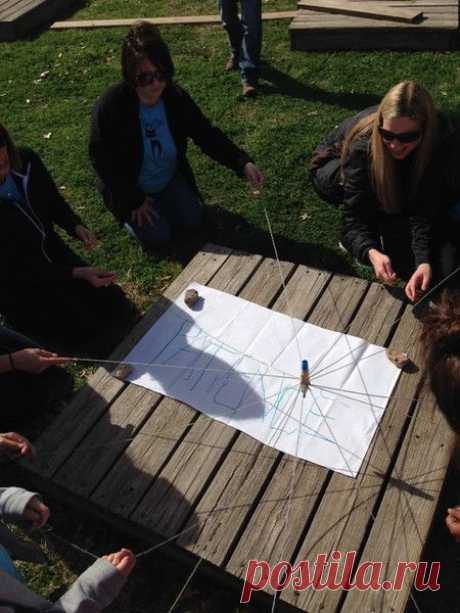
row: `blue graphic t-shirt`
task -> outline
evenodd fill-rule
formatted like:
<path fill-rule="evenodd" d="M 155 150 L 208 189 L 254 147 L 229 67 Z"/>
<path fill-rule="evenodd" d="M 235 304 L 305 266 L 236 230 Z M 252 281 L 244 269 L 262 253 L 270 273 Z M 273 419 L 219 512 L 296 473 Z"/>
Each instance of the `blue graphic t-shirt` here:
<path fill-rule="evenodd" d="M 16 201 L 23 205 L 24 203 L 24 198 L 21 192 L 18 188 L 11 174 L 8 174 L 4 182 L 0 186 L 0 200 L 7 200 Z"/>
<path fill-rule="evenodd" d="M 141 104 L 139 113 L 144 145 L 144 154 L 143 163 L 138 180 L 138 184 L 143 193 L 154 194 L 163 190 L 175 174 L 177 162 L 177 150 L 168 125 L 164 104 L 161 99 L 155 106 L 151 107 Z"/>

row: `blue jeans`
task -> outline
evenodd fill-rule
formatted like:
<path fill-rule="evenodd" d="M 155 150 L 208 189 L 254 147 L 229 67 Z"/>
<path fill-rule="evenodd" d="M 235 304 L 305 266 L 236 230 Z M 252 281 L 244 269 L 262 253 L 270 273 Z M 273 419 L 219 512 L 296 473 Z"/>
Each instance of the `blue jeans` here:
<path fill-rule="evenodd" d="M 234 61 L 238 62 L 242 81 L 251 85 L 256 85 L 259 73 L 259 64 L 262 40 L 261 0 L 240 0 L 241 10 L 241 21 L 238 15 L 238 0 L 219 0 L 219 8 L 222 24 L 227 33 L 232 54 Z"/>
<path fill-rule="evenodd" d="M 163 191 L 152 196 L 154 203 L 151 207 L 158 216 L 153 217 L 153 223 L 145 223 L 141 226 L 131 221 L 127 224 L 128 228 L 145 247 L 154 248 L 170 242 L 172 232 L 176 227 L 191 228 L 197 228 L 202 222 L 202 202 L 189 183 L 180 173 L 177 173 Z"/>

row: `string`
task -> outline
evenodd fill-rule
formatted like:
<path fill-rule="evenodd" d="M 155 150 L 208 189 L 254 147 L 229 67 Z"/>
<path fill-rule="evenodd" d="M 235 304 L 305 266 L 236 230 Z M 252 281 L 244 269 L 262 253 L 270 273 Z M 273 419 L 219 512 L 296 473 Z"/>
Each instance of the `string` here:
<path fill-rule="evenodd" d="M 452 277 L 460 271 L 460 265 L 452 272 L 446 276 L 438 283 L 421 297 L 422 298 L 412 305 L 412 311 L 417 307 L 427 298 Z M 405 315 L 405 310 L 399 317 L 394 320 L 392 324 L 393 328 L 402 320 Z M 351 321 L 344 329 L 342 334 L 346 335 L 353 324 Z M 312 376 L 317 376 L 319 372 L 314 372 L 314 375 L 312 370 Z M 343 356 L 340 358 L 338 358 L 337 362 L 342 361 L 340 360 L 347 356 Z M 322 372 L 332 365 L 328 365 L 328 367 L 323 368 L 320 372 Z M 382 351 L 386 351 L 383 348 Z M 327 372 L 326 374 L 331 374 Z"/>
<path fill-rule="evenodd" d="M 180 591 L 174 602 L 170 608 L 169 607 L 168 613 L 172 613 L 186 589 L 190 583 L 193 577 L 197 571 L 201 563 L 203 562 L 204 558 L 200 557 L 197 562 L 195 566 L 184 585 Z"/>
<path fill-rule="evenodd" d="M 204 559 L 200 558 L 193 571 L 171 608 L 170 607 L 169 613 L 174 610 L 176 605 L 199 566 Z M 417 302 L 414 306 L 414 308 L 422 302 L 441 285 L 452 276 L 457 273 L 460 268 L 459 267 L 434 287 Z M 184 367 L 161 364 L 156 365 L 151 363 L 138 363 L 138 365 L 153 367 L 153 366 L 191 369 L 196 370 L 213 370 L 211 369 L 202 369 L 190 367 Z M 102 362 L 116 364 L 122 364 L 133 365 L 136 363 L 130 363 L 118 361 L 117 362 L 108 360 L 95 360 L 80 358 L 73 361 Z M 139 554 L 135 557 L 140 557 L 149 553 L 158 548 L 163 544 L 178 537 L 175 535 L 162 543 L 158 544 Z M 271 226 L 269 226 L 273 244 L 275 251 L 278 265 L 284 290 L 286 293 L 286 286 L 283 278 L 274 240 L 273 234 L 271 230 Z M 270 376 L 274 378 L 289 379 L 297 379 L 297 377 L 290 376 L 270 375 L 263 375 L 260 373 L 238 373 L 254 376 Z M 86 550 L 72 543 L 68 543 L 73 547 L 97 560 L 97 556 Z M 292 492 L 292 482 L 288 499 L 288 514 L 290 510 Z M 403 318 L 401 316 L 392 323 L 395 325 Z M 192 526 L 191 526 L 177 534 L 180 534 L 192 529 Z M 300 357 L 300 348 L 298 339 L 296 334 L 297 345 Z M 414 600 L 412 594 L 410 595 L 418 611 L 420 610 Z M 293 468 L 293 478 L 295 474 L 296 462 Z M 222 372 L 222 369 L 214 369 L 214 372 Z M 268 223 L 269 223 L 268 214 L 264 208 Z M 275 602 L 274 600 L 272 611 L 274 611 L 275 606 Z M 371 515 L 374 520 L 376 519 L 371 511 Z M 64 540 L 61 536 L 53 535 Z M 409 511 L 411 511 L 410 506 L 408 504 Z M 327 420 L 325 420 L 328 427 Z"/>
<path fill-rule="evenodd" d="M 285 281 L 283 274 L 273 233 L 272 228 L 268 214 L 267 210 L 264 206 L 264 212 L 266 219 L 269 232 L 275 256 L 280 277 L 283 289 L 283 296 L 285 296 L 286 307 L 291 320 L 294 333 L 294 338 L 296 342 L 298 353 L 299 358 L 300 362 L 303 359 L 302 356 L 300 345 L 298 337 L 298 332 L 295 327 L 294 320 L 292 316 L 293 311 L 291 309 L 289 302 L 288 294 Z"/>
<path fill-rule="evenodd" d="M 224 374 L 227 376 L 241 376 L 241 375 L 257 377 L 267 377 L 281 379 L 298 380 L 298 377 L 291 375 L 271 374 L 259 372 L 242 372 L 238 371 L 233 374 L 230 372 L 231 366 L 227 369 L 214 369 L 210 368 L 186 366 L 160 363 L 140 362 L 135 361 L 113 360 L 93 358 L 67 357 L 66 359 L 75 362 L 93 362 L 104 364 L 135 366 L 141 366 L 149 368 L 167 368 L 198 371 L 203 372 L 212 372 Z"/>
<path fill-rule="evenodd" d="M 41 533 L 44 539 L 47 544 L 46 534 L 50 535 L 63 543 L 96 560 L 100 557 L 87 550 L 69 541 L 63 537 L 59 535 L 52 529 L 48 528 L 46 529 L 41 529 Z"/>
<path fill-rule="evenodd" d="M 460 265 L 454 272 L 449 275 L 439 283 L 426 294 L 414 305 L 414 309 L 426 299 L 430 295 L 443 283 L 456 273 L 460 269 Z M 277 261 L 279 261 L 276 247 L 270 223 L 266 209 L 264 207 L 265 216 L 266 216 L 275 253 Z M 323 415 L 323 419 L 327 426 L 337 445 L 342 452 L 333 433 L 327 421 Z M 373 409 L 371 401 L 370 404 L 373 416 L 378 428 L 381 429 L 380 424 L 375 415 Z M 272 613 L 274 613 L 276 605 L 276 599 L 277 593 L 275 592 L 272 605 Z M 411 592 L 409 594 L 418 612 L 421 613 L 419 608 Z M 387 446 L 386 441 L 381 431 L 382 438 L 384 442 L 385 448 L 389 455 L 391 460 L 391 455 Z M 393 326 L 400 322 L 404 314 L 403 314 L 393 322 Z M 344 330 L 343 334 L 346 334 L 347 330 L 351 327 L 352 323 L 345 327 L 341 325 Z M 320 412 L 322 412 L 311 390 L 309 390 L 317 405 Z M 300 349 L 298 339 L 296 335 L 297 344 L 299 349 L 299 356 L 300 354 Z M 348 462 L 345 457 L 342 453 L 343 458 L 347 464 L 349 470 Z M 371 516 L 375 522 L 376 519 L 371 510 Z M 417 530 L 417 534 L 421 542 L 421 537 Z M 409 503 L 406 500 L 409 510 L 411 511 Z M 286 293 L 286 288 L 283 282 L 283 288 Z M 354 486 L 357 487 L 357 481 Z M 414 517 L 411 518 L 415 521 Z M 338 310 L 336 304 L 336 310 Z M 325 370 L 324 368 L 320 372 Z M 420 543 L 423 545 L 423 542 Z M 340 312 L 339 315 L 340 318 Z"/>

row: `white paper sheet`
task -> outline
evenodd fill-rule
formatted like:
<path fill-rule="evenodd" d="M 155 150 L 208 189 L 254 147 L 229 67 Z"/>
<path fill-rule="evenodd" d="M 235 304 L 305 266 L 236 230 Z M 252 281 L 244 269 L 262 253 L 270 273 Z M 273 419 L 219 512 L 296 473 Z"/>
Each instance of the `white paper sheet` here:
<path fill-rule="evenodd" d="M 400 372 L 387 358 L 384 349 L 353 336 L 327 330 L 270 310 L 233 296 L 198 284 L 191 284 L 200 294 L 200 301 L 191 309 L 184 302 L 184 292 L 138 343 L 126 358 L 127 363 L 144 362 L 150 366 L 135 366 L 128 379 L 136 384 L 184 402 L 213 418 L 223 422 L 277 449 L 355 478 L 363 460 Z M 309 361 L 311 383 L 304 399 L 299 384 L 302 359 Z"/>

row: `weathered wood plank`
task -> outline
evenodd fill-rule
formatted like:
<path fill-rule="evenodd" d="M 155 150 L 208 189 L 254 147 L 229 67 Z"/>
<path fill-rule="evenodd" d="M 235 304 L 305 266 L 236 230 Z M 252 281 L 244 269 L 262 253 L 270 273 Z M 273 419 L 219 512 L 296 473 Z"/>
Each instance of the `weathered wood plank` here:
<path fill-rule="evenodd" d="M 131 519 L 143 525 L 150 527 L 164 536 L 170 537 L 180 531 L 195 505 L 233 440 L 243 436 L 233 429 L 204 415 L 201 415 L 160 474 L 157 480 L 131 516 Z M 248 300 L 267 306 L 272 302 L 282 286 L 276 262 L 266 259 L 245 286 L 240 296 Z M 286 279 L 294 268 L 293 264 L 281 262 L 282 273 Z M 180 504 L 176 500 L 172 511 L 172 496 L 177 499 L 177 491 L 182 495 Z M 192 539 L 191 530 L 187 530 L 185 539 Z"/>
<path fill-rule="evenodd" d="M 116 512 L 128 516 L 136 506 L 161 469 L 164 461 L 174 449 L 197 414 L 195 410 L 183 404 L 165 398 L 127 449 L 126 456 L 121 458 L 112 468 L 110 472 L 94 493 L 92 497 L 95 502 L 106 505 Z M 262 259 L 261 256 L 236 253 L 231 255 L 213 278 L 210 286 L 228 293 L 238 293 L 258 267 Z M 213 433 L 203 432 L 203 424 L 197 424 L 190 432 L 183 446 L 192 448 L 197 446 L 196 441 L 199 436 L 212 437 Z M 206 459 L 208 451 L 213 452 L 208 437 L 205 446 L 201 446 L 198 451 Z M 225 443 L 216 435 L 214 452 Z M 184 510 L 188 508 L 184 500 Z M 210 462 L 214 456 L 210 455 Z M 172 495 L 172 488 L 168 494 Z"/>
<path fill-rule="evenodd" d="M 129 444 L 130 440 L 137 432 L 161 399 L 161 395 L 152 393 L 144 388 L 132 385 L 124 389 L 101 419 L 94 426 L 67 461 L 62 465 L 53 478 L 56 483 L 62 485 L 72 484 L 72 490 L 79 495 L 88 497 L 98 483 Z"/>
<path fill-rule="evenodd" d="M 387 32 L 396 32 L 400 35 L 403 33 L 416 33 L 420 35 L 420 30 L 428 30 L 433 28 L 433 21 L 439 14 L 438 9 L 435 8 L 425 11 L 425 20 L 418 24 L 406 24 L 395 22 L 366 19 L 361 17 L 343 16 L 312 11 L 299 12 L 299 15 L 290 23 L 289 30 L 296 30 L 303 29 L 308 30 L 321 24 L 332 29 L 341 29 L 348 31 L 353 29 L 379 31 L 383 35 Z M 458 20 L 458 15 L 455 7 L 446 7 L 441 10 L 441 15 L 444 11 L 444 22 L 447 27 L 456 27 Z"/>
<path fill-rule="evenodd" d="M 384 561 L 381 581 L 393 581 L 398 562 L 416 562 L 420 559 L 440 494 L 455 441 L 455 437 L 429 391 L 426 387 L 418 403 L 416 410 L 385 491 L 384 497 L 362 556 L 366 560 Z M 407 572 L 401 590 L 385 590 L 361 592 L 358 599 L 356 593 L 348 593 L 342 612 L 347 613 L 355 612 L 358 606 L 361 611 L 372 610 L 377 612 L 396 611 L 404 611 L 414 577 L 414 572 Z"/>
<path fill-rule="evenodd" d="M 12 7 L 24 1 L 25 0 L 0 0 L 0 19 L 3 12 L 3 11 L 8 10 Z"/>
<path fill-rule="evenodd" d="M 402 373 L 379 426 L 375 437 L 356 480 L 352 480 L 337 473 L 333 474 L 317 512 L 297 556 L 297 560 L 314 560 L 319 553 L 329 554 L 335 550 L 340 551 L 344 559 L 346 552 L 359 550 L 377 499 L 385 484 L 385 475 L 390 465 L 415 395 L 421 376 L 421 370 L 413 373 Z M 423 353 L 418 339 L 420 328 L 419 322 L 412 315 L 411 308 L 407 307 L 404 313 L 390 344 L 391 348 L 400 351 L 407 351 L 410 347 L 410 355 L 416 364 L 421 364 Z M 308 590 L 297 593 L 289 590 L 282 594 L 282 599 L 296 606 L 310 610 L 335 610 L 342 595 L 340 591 L 319 591 Z M 386 324 L 381 331 L 388 334 L 389 328 Z M 384 312 L 384 302 L 381 307 L 375 314 Z M 395 304 L 392 310 L 393 317 L 399 304 Z"/>
<path fill-rule="evenodd" d="M 250 511 L 257 493 L 261 488 L 280 453 L 268 448 L 246 435 L 240 435 L 202 500 L 193 519 L 189 521 L 187 529 L 192 529 L 191 521 L 200 522 L 201 526 L 194 543 L 189 545 L 188 549 L 205 557 L 216 563 L 221 563 L 237 531 Z M 331 275 L 301 266 L 296 271 L 274 305 L 273 310 L 289 314 L 290 316 L 303 319 L 313 307 L 329 281 Z M 192 541 L 187 533 L 178 543 L 185 546 Z"/>
<path fill-rule="evenodd" d="M 10 7 L 7 14 L 2 13 L 0 20 L 0 40 L 15 40 L 26 35 L 35 30 L 42 27 L 55 17 L 58 12 L 64 5 L 67 9 L 77 0 L 28 0 L 16 5 L 13 11 Z"/>
<path fill-rule="evenodd" d="M 416 23 L 422 19 L 423 13 L 419 9 L 409 8 L 389 8 L 368 4 L 364 1 L 352 4 L 346 0 L 339 2 L 328 0 L 301 0 L 297 5 L 302 9 L 341 15 L 348 15 L 378 20 L 393 21 L 403 23 Z"/>
<path fill-rule="evenodd" d="M 4 0 L 0 2 L 0 21 L 9 21 L 8 17 L 13 13 L 23 6 L 27 6 L 30 0 Z"/>
<path fill-rule="evenodd" d="M 7 21 L 13 22 L 17 20 L 22 16 L 30 13 L 38 7 L 42 6 L 45 8 L 47 4 L 47 0 L 20 0 L 13 5 L 11 5 L 6 9 L 0 13 L 0 20 L 2 21 L 9 22 Z"/>
<path fill-rule="evenodd" d="M 338 275 L 334 275 L 331 282 L 327 285 L 313 313 L 308 319 L 309 323 L 331 330 L 338 331 L 345 331 L 350 321 L 355 310 L 363 298 L 368 286 L 367 283 L 357 278 Z"/>
<path fill-rule="evenodd" d="M 270 464 L 269 458 L 253 460 L 263 452 L 263 445 L 251 439 L 245 454 L 240 454 L 238 448 L 228 456 L 196 510 L 198 517 L 208 518 L 191 550 L 202 555 L 215 564 L 222 564 L 227 556 L 240 528 L 249 521 L 255 532 L 251 534 L 247 530 L 239 542 L 243 547 L 244 551 L 240 557 L 235 557 L 231 572 L 241 571 L 247 551 L 258 549 L 262 543 L 267 542 L 267 535 L 259 532 L 268 526 L 261 519 L 267 515 L 263 504 L 267 502 L 265 495 L 257 517 L 249 519 L 249 512 L 253 506 L 255 492 L 261 492 L 274 461 Z M 330 284 L 326 285 L 327 277 L 321 279 L 324 290 L 309 319 L 313 323 L 322 322 L 326 327 L 346 325 L 367 288 L 367 284 L 362 281 L 347 284 L 348 294 L 342 297 L 340 318 L 329 308 L 332 294 L 336 298 L 336 292 L 344 293 L 344 277 L 333 278 Z M 295 301 L 299 309 L 293 316 L 305 317 L 314 305 L 321 290 L 317 279 L 309 277 L 301 267 L 300 271 L 287 286 L 288 296 L 292 287 L 297 295 L 304 295 L 304 302 Z M 268 501 L 277 500 L 276 516 L 286 511 L 286 482 L 284 477 L 286 470 L 292 471 L 295 465 L 304 465 L 300 460 L 293 465 L 292 460 L 283 462 L 270 481 Z M 268 543 L 286 547 L 297 542 L 306 520 L 308 512 L 308 502 L 298 517 L 297 523 L 292 519 L 288 532 L 290 542 L 286 544 L 286 539 L 279 539 L 273 532 L 268 535 Z M 308 487 L 299 491 L 312 491 L 311 484 L 317 491 L 319 482 L 327 476 L 327 471 L 316 466 L 310 466 L 312 479 Z M 282 293 L 275 305 L 276 309 L 293 313 L 291 299 L 286 300 Z M 317 286 L 317 291 L 308 296 L 312 280 Z M 300 285 L 301 273 L 308 287 Z M 279 551 L 280 559 L 285 559 L 286 551 Z M 330 326 L 326 320 L 326 310 L 329 317 Z M 217 509 L 218 513 L 210 513 L 210 509 Z M 263 555 L 271 555 L 266 550 Z M 276 457 L 281 458 L 279 452 Z"/>
<path fill-rule="evenodd" d="M 249 558 L 264 560 L 274 564 L 285 559 L 291 559 L 296 546 L 330 474 L 325 468 L 284 456 L 271 480 L 269 485 L 242 535 L 226 569 L 233 574 L 243 577 Z M 349 333 L 360 336 L 373 343 L 385 343 L 399 311 L 400 303 L 392 298 L 381 285 L 372 284 L 350 328 Z M 308 321 L 315 323 L 315 310 Z M 348 483 L 349 479 L 340 475 Z M 353 314 L 353 309 L 347 315 Z"/>
<path fill-rule="evenodd" d="M 113 19 L 62 21 L 55 22 L 50 29 L 68 29 L 81 28 L 86 29 L 116 27 L 129 27 L 138 21 L 141 20 L 158 25 L 205 25 L 220 24 L 221 21 L 218 15 L 204 15 L 200 16 L 190 16 L 160 17 L 154 18 L 140 17 L 133 19 Z M 262 13 L 262 21 L 292 19 L 295 15 L 297 11 L 279 11 L 281 12 Z"/>
<path fill-rule="evenodd" d="M 384 22 L 373 22 L 369 19 L 367 27 L 361 23 L 353 23 L 347 20 L 357 20 L 361 18 L 343 17 L 344 23 L 332 22 L 328 23 L 320 22 L 292 22 L 289 28 L 291 49 L 299 51 L 359 50 L 393 49 L 398 50 L 435 50 L 442 51 L 456 48 L 457 42 L 458 19 L 446 20 L 440 20 L 428 19 L 420 24 L 411 26 L 396 23 Z"/>
<path fill-rule="evenodd" d="M 197 412 L 190 407 L 172 399 L 164 398 L 153 414 L 136 434 L 134 440 L 126 449 L 124 455 L 120 457 L 91 496 L 91 500 L 102 507 L 107 508 L 122 517 L 127 517 L 152 483 L 172 452 L 184 436 L 186 431 L 197 417 Z"/>
<path fill-rule="evenodd" d="M 30 464 L 30 469 L 40 473 L 44 477 L 51 478 L 104 413 L 110 404 L 127 384 L 112 377 L 106 368 L 99 368 L 89 380 L 87 385 L 76 395 L 66 408 L 37 441 L 37 461 Z M 187 286 L 192 281 L 207 283 L 229 257 L 230 249 L 209 244 L 204 247 L 172 283 L 164 293 L 164 297 L 151 307 L 147 313 L 111 356 L 111 360 L 118 360 L 125 356 L 150 327 L 155 320 L 168 308 L 170 301 L 176 298 Z M 39 458 L 43 452 L 43 461 Z M 65 439 L 65 446 L 61 443 Z"/>

